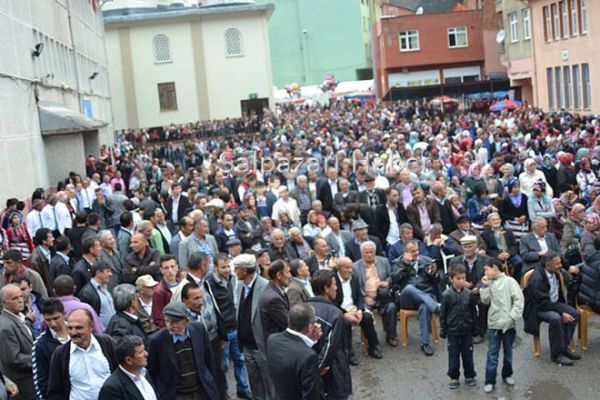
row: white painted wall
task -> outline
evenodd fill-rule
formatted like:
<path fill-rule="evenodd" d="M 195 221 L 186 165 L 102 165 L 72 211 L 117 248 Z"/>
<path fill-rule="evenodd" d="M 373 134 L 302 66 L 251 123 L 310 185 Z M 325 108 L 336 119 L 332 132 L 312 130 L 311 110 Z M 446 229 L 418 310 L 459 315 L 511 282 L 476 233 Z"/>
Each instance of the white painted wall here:
<path fill-rule="evenodd" d="M 207 75 L 211 117 L 219 119 L 227 117 L 239 117 L 241 113 L 240 99 L 248 99 L 249 93 L 257 93 L 259 98 L 268 96 L 270 105 L 273 105 L 273 86 L 267 22 L 266 16 L 260 17 L 256 14 L 234 16 L 230 14 L 221 16 L 211 16 L 204 19 L 202 26 Z M 224 34 L 228 28 L 236 28 L 241 31 L 244 53 L 242 57 L 226 57 Z"/>
<path fill-rule="evenodd" d="M 139 119 L 141 127 L 161 126 L 176 123 L 195 121 L 200 118 L 198 114 L 193 52 L 202 50 L 192 48 L 190 23 L 161 24 L 142 26 L 135 26 L 130 29 L 130 37 L 133 65 L 134 82 L 137 98 Z M 167 111 L 161 112 L 159 101 L 157 83 L 175 82 L 178 111 Z M 153 38 L 158 34 L 166 34 L 170 40 L 172 62 L 155 64 L 152 44 Z"/>
<path fill-rule="evenodd" d="M 119 33 L 117 27 L 107 26 L 107 48 L 111 82 L 112 106 L 115 116 L 115 129 L 142 128 L 175 124 L 207 119 L 219 119 L 227 117 L 239 117 L 241 113 L 241 99 L 247 99 L 250 92 L 269 99 L 269 104 L 273 105 L 273 90 L 267 19 L 265 14 L 253 13 L 205 15 L 188 20 L 177 19 L 148 21 L 143 24 L 128 24 L 133 72 L 134 77 L 131 83 L 136 95 L 139 126 L 134 128 L 128 125 L 125 95 L 128 85 L 123 75 L 123 61 L 121 54 Z M 178 107 L 176 111 L 160 111 L 157 83 L 175 82 Z M 224 33 L 228 28 L 237 28 L 242 32 L 244 53 L 243 57 L 226 57 Z M 152 40 L 158 34 L 166 34 L 170 40 L 172 62 L 155 64 Z M 208 94 L 198 97 L 194 52 L 203 52 Z M 192 24 L 200 24 L 203 40 L 201 48 L 192 48 Z M 200 115 L 199 102 L 209 102 L 210 115 Z"/>

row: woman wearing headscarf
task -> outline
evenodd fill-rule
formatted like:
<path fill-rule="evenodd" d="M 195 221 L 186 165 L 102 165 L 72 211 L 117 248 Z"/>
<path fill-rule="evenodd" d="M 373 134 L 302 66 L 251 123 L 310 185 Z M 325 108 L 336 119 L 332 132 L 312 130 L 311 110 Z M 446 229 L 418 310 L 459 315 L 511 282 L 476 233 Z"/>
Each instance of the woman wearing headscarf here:
<path fill-rule="evenodd" d="M 560 152 L 557 154 L 557 158 L 560 163 L 557 176 L 559 189 L 560 193 L 570 190 L 574 190 L 577 186 L 577 182 L 575 169 L 573 163 L 573 154 L 564 152 Z"/>
<path fill-rule="evenodd" d="M 592 169 L 590 160 L 586 157 L 582 157 L 580 164 L 580 169 L 576 176 L 576 180 L 579 187 L 580 193 L 586 194 L 590 191 L 593 186 L 597 185 L 598 181 L 598 177 Z"/>
<path fill-rule="evenodd" d="M 488 190 L 490 194 L 495 194 L 501 197 L 503 193 L 503 186 L 495 175 L 494 167 L 490 164 L 487 164 L 483 166 L 481 175 Z"/>
<path fill-rule="evenodd" d="M 529 218 L 533 219 L 537 217 L 541 218 L 550 219 L 556 216 L 556 212 L 550 197 L 546 192 L 547 188 L 546 182 L 542 180 L 537 180 L 532 186 L 532 196 L 528 196 L 528 210 Z"/>
<path fill-rule="evenodd" d="M 502 200 L 500 207 L 500 214 L 503 220 L 504 220 L 505 228 L 510 231 L 514 236 L 518 238 L 529 232 L 528 198 L 524 193 L 522 193 L 518 179 L 513 177 L 508 183 L 508 192 Z"/>
<path fill-rule="evenodd" d="M 6 237 L 9 249 L 18 250 L 20 251 L 23 257 L 23 264 L 28 267 L 29 257 L 34 248 L 34 245 L 32 239 L 26 226 L 22 219 L 21 215 L 17 212 L 12 212 L 9 217 L 9 224 L 6 230 Z"/>
<path fill-rule="evenodd" d="M 533 191 L 534 182 L 543 181 L 547 196 L 552 199 L 553 195 L 553 189 L 547 185 L 546 178 L 542 171 L 537 169 L 535 160 L 530 158 L 525 161 L 524 165 L 525 169 L 519 176 L 519 180 L 521 187 L 522 192 L 531 198 Z"/>
<path fill-rule="evenodd" d="M 543 157 L 542 167 L 542 171 L 549 185 L 552 189 L 553 193 L 559 193 L 558 180 L 558 171 L 555 165 L 554 157 L 550 154 L 546 153 Z"/>
<path fill-rule="evenodd" d="M 561 244 L 561 253 L 563 253 L 569 262 L 568 265 L 575 265 L 581 262 L 581 254 L 579 246 L 582 230 L 583 232 L 585 217 L 585 207 L 581 204 L 577 203 L 572 208 L 567 219 L 566 218 L 562 233 Z"/>
<path fill-rule="evenodd" d="M 503 195 L 510 192 L 508 188 L 508 186 L 509 182 L 513 179 L 518 179 L 514 177 L 515 169 L 515 168 L 512 164 L 508 163 L 505 163 L 501 165 L 499 169 L 501 176 L 499 180 L 502 185 L 504 189 L 504 191 Z"/>
<path fill-rule="evenodd" d="M 492 205 L 488 195 L 488 191 L 484 183 L 480 183 L 475 188 L 475 194 L 467 201 L 467 214 L 471 220 L 474 229 L 483 229 L 483 225 L 487 218 L 487 215 L 493 212 L 497 212 L 497 208 Z"/>
<path fill-rule="evenodd" d="M 473 162 L 470 166 L 468 170 L 468 177 L 464 181 L 464 185 L 466 189 L 467 200 L 471 198 L 475 193 L 475 189 L 478 184 L 483 184 L 485 187 L 485 183 L 481 175 L 482 169 L 482 165 L 478 162 Z"/>

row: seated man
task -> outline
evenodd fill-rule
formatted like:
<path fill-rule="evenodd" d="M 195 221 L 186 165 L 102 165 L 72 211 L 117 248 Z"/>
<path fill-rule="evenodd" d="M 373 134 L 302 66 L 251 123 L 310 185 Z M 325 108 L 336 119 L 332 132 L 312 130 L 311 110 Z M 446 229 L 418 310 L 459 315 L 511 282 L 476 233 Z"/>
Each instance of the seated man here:
<path fill-rule="evenodd" d="M 337 289 L 336 295 L 334 302 L 339 305 L 345 311 L 344 317 L 348 325 L 348 346 L 350 349 L 350 356 L 349 361 L 351 365 L 357 365 L 358 363 L 352 349 L 352 326 L 360 326 L 364 333 L 368 344 L 368 354 L 375 359 L 381 359 L 382 357 L 379 347 L 379 343 L 376 331 L 375 331 L 373 315 L 370 311 L 365 310 L 364 298 L 357 277 L 353 276 L 352 260 L 347 257 L 341 257 L 337 263 L 337 275 L 336 273 Z"/>
<path fill-rule="evenodd" d="M 497 258 L 504 262 L 508 263 L 512 269 L 512 276 L 519 282 L 523 265 L 523 260 L 519 255 L 518 244 L 510 231 L 506 231 L 502 229 L 502 223 L 500 215 L 496 212 L 493 212 L 488 215 L 487 220 L 489 227 L 482 232 L 481 237 L 486 244 L 487 249 L 486 253 L 488 256 Z"/>
<path fill-rule="evenodd" d="M 400 294 L 397 298 L 397 307 L 405 309 L 417 309 L 419 313 L 419 317 L 421 334 L 421 349 L 426 356 L 431 356 L 435 353 L 430 345 L 430 337 L 432 313 L 439 313 L 439 304 L 435 297 L 438 293 L 439 276 L 436 265 L 431 258 L 424 256 L 419 256 L 419 251 L 417 241 L 411 241 L 405 245 L 404 253 L 400 259 L 396 260 L 393 267 L 392 278 L 393 284 L 399 288 Z"/>
<path fill-rule="evenodd" d="M 413 232 L 414 232 L 412 225 L 408 223 L 404 223 L 400 225 L 400 239 L 393 244 L 387 246 L 386 251 L 386 255 L 391 265 L 397 258 L 402 256 L 404 249 L 405 244 L 413 240 L 414 240 Z M 429 255 L 427 247 L 423 241 L 416 239 L 419 246 L 419 254 L 426 256 Z"/>
<path fill-rule="evenodd" d="M 360 247 L 363 242 L 370 241 L 376 245 L 376 254 L 379 256 L 384 256 L 384 250 L 380 240 L 375 236 L 369 234 L 369 226 L 363 219 L 356 219 L 352 224 L 351 229 L 352 227 L 353 238 L 345 243 L 345 255 L 350 258 L 355 262 L 361 258 L 361 251 Z"/>
<path fill-rule="evenodd" d="M 479 290 L 482 285 L 481 280 L 484 275 L 484 265 L 488 262 L 489 258 L 487 255 L 479 253 L 477 247 L 477 236 L 466 236 L 461 238 L 461 249 L 462 255 L 450 259 L 449 266 L 460 264 L 466 266 L 466 281 L 467 287 L 471 290 L 473 295 L 479 299 Z M 475 336 L 472 343 L 478 344 L 484 341 L 486 330 L 487 332 L 487 314 L 489 306 L 478 302 L 476 307 L 477 312 L 474 324 L 476 328 Z"/>
<path fill-rule="evenodd" d="M 519 248 L 519 252 L 522 258 L 525 263 L 523 273 L 527 271 L 538 267 L 542 265 L 542 258 L 550 249 L 560 254 L 560 243 L 554 234 L 547 231 L 547 221 L 543 218 L 534 218 L 532 221 L 532 232 L 525 235 L 520 239 Z"/>
<path fill-rule="evenodd" d="M 397 318 L 397 309 L 393 299 L 391 288 L 391 269 L 389 263 L 385 257 L 376 256 L 376 244 L 370 241 L 366 241 L 361 244 L 361 252 L 362 256 L 358 261 L 354 262 L 353 266 L 359 286 L 365 295 L 364 300 L 366 308 L 371 311 L 378 309 L 379 313 L 382 317 L 384 329 L 386 333 L 386 341 L 390 346 L 395 347 L 398 345 L 396 324 Z"/>
<path fill-rule="evenodd" d="M 449 236 L 455 240 L 456 244 L 460 246 L 460 239 L 465 236 L 477 236 L 477 247 L 481 253 L 485 253 L 486 247 L 485 242 L 481 238 L 478 232 L 472 229 L 471 222 L 469 217 L 465 215 L 462 215 L 457 218 L 457 229 L 451 232 Z"/>
<path fill-rule="evenodd" d="M 569 351 L 568 347 L 579 320 L 579 314 L 576 309 L 567 304 L 567 292 L 566 271 L 562 270 L 560 253 L 548 249 L 542 259 L 542 265 L 535 268 L 524 291 L 526 303 L 525 312 L 525 331 L 539 336 L 539 321 L 547 322 L 549 326 L 549 337 L 551 356 L 552 361 L 560 365 L 568 366 L 573 365 L 572 360 L 579 360 L 581 356 Z M 577 267 L 572 267 L 569 272 L 573 274 L 578 274 Z"/>

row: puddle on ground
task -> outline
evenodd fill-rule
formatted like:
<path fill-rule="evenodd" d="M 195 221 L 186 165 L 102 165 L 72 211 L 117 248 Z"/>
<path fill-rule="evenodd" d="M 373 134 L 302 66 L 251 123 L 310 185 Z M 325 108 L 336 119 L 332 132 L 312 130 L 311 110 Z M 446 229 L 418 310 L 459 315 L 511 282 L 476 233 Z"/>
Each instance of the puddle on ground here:
<path fill-rule="evenodd" d="M 529 386 L 525 392 L 525 398 L 529 400 L 562 400 L 573 399 L 574 397 L 573 393 L 564 385 L 552 380 L 548 380 L 544 381 L 538 381 Z"/>

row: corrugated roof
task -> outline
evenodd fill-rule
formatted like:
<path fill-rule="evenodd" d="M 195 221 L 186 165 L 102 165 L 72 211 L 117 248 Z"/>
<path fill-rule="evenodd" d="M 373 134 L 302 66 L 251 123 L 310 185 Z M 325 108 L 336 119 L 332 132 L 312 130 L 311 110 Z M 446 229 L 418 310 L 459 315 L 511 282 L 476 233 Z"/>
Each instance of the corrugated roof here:
<path fill-rule="evenodd" d="M 389 3 L 394 5 L 414 11 L 416 11 L 419 7 L 423 7 L 423 14 L 439 13 L 443 13 L 452 12 L 457 3 L 462 3 L 462 0 L 390 0 Z"/>

